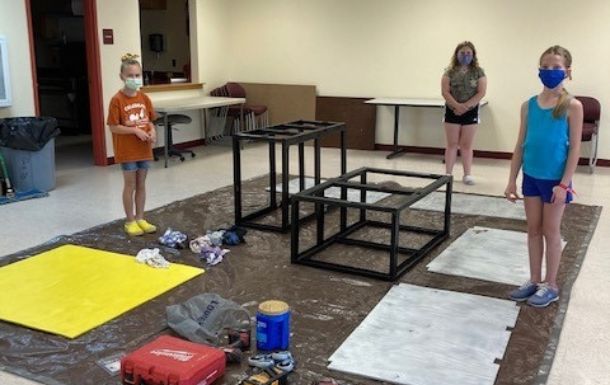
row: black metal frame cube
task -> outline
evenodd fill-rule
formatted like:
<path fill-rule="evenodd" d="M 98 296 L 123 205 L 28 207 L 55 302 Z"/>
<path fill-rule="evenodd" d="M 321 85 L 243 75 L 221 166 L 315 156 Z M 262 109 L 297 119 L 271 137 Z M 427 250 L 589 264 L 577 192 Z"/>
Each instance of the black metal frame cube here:
<path fill-rule="evenodd" d="M 449 236 L 450 228 L 451 198 L 453 181 L 452 176 L 399 171 L 364 167 L 350 172 L 293 195 L 291 205 L 292 228 L 291 235 L 291 262 L 316 267 L 392 281 L 397 279 Z M 317 254 L 335 243 L 354 245 L 377 250 L 389 251 L 389 264 L 388 273 L 331 262 L 313 259 Z M 442 230 L 427 228 L 400 223 L 401 212 L 429 194 L 445 186 L 446 197 Z M 299 251 L 301 212 L 301 205 L 304 201 L 314 205 L 316 220 L 316 236 L 315 245 L 303 251 Z M 374 184 L 367 184 L 367 175 L 372 173 L 408 177 L 431 179 L 430 183 L 420 188 L 390 187 Z M 351 234 L 367 226 L 390 229 L 390 244 L 350 238 Z M 429 235 L 431 239 L 419 248 L 400 247 L 399 238 L 401 230 Z M 387 193 L 400 197 L 400 203 L 394 206 L 390 206 L 366 202 L 366 195 L 368 191 Z M 325 238 L 325 218 L 332 208 L 339 208 L 339 230 Z M 367 211 L 383 212 L 391 216 L 390 222 L 367 219 Z M 354 223 L 347 225 L 347 208 L 359 209 L 359 219 Z M 347 201 L 347 189 L 355 189 L 360 191 L 360 202 Z M 324 191 L 333 187 L 341 189 L 340 198 L 324 197 Z M 406 259 L 399 263 L 398 254 L 407 255 Z M 349 181 L 359 178 L 359 182 Z"/>
<path fill-rule="evenodd" d="M 314 162 L 314 181 L 317 186 L 321 180 L 321 150 L 320 139 L 324 136 L 340 132 L 340 141 L 341 161 L 340 170 L 341 174 L 346 173 L 346 142 L 345 138 L 346 128 L 344 123 L 334 122 L 300 120 L 292 122 L 249 131 L 239 132 L 233 136 L 233 161 L 235 224 L 242 226 L 267 231 L 286 232 L 290 229 L 289 214 L 289 151 L 291 145 L 298 145 L 299 167 L 299 183 L 300 191 L 305 190 L 305 143 L 313 140 Z M 269 146 L 269 206 L 244 215 L 242 211 L 241 149 L 243 141 L 267 142 Z M 276 176 L 276 161 L 275 146 L 278 142 L 281 146 L 281 181 L 282 185 L 281 202 L 277 203 Z M 281 207 L 282 220 L 280 225 L 259 223 L 256 220 L 267 215 L 279 207 Z"/>

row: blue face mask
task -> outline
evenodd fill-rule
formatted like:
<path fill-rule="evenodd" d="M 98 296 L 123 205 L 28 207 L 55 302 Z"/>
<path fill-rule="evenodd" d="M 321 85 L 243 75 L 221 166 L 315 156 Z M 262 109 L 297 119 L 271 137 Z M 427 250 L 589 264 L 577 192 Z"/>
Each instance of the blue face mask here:
<path fill-rule="evenodd" d="M 562 69 L 539 69 L 539 76 L 544 86 L 550 89 L 554 89 L 565 79 L 566 75 L 565 71 Z"/>
<path fill-rule="evenodd" d="M 125 86 L 129 89 L 136 91 L 142 86 L 142 79 L 140 78 L 126 78 L 125 81 Z"/>
<path fill-rule="evenodd" d="M 458 60 L 460 64 L 466 66 L 466 65 L 470 65 L 473 59 L 473 56 L 469 54 L 458 54 Z"/>

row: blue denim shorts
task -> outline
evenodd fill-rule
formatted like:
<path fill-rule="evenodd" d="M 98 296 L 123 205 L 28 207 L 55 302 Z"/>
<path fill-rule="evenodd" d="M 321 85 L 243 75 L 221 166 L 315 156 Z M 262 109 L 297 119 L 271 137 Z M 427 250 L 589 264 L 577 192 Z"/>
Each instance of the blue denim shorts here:
<path fill-rule="evenodd" d="M 123 171 L 130 171 L 145 170 L 149 169 L 150 166 L 149 161 L 136 161 L 132 162 L 129 162 L 121 163 L 121 167 Z"/>
<path fill-rule="evenodd" d="M 536 196 L 540 196 L 544 203 L 551 203 L 551 199 L 553 194 L 552 188 L 560 184 L 561 180 L 548 180 L 535 178 L 528 175 L 524 173 L 523 176 L 522 188 L 522 192 L 523 196 L 532 197 Z M 570 203 L 573 199 L 573 194 L 570 192 L 566 192 L 566 199 L 565 203 Z M 570 183 L 570 189 L 573 184 Z"/>

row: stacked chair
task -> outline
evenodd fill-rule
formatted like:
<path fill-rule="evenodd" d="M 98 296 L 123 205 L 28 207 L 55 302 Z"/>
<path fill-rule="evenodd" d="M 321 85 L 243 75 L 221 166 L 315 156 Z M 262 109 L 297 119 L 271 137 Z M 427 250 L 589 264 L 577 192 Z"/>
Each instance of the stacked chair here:
<path fill-rule="evenodd" d="M 268 108 L 264 105 L 258 105 L 248 104 L 246 100 L 246 104 L 242 106 L 230 106 L 227 112 L 227 116 L 231 118 L 231 123 L 232 125 L 231 132 L 246 131 L 252 130 L 257 128 L 266 127 L 269 125 L 268 114 Z M 245 89 L 238 83 L 230 82 L 211 91 L 211 96 L 219 96 L 241 98 L 247 99 Z M 243 109 L 244 127 L 240 127 L 240 115 Z"/>
<path fill-rule="evenodd" d="M 599 124 L 601 113 L 601 106 L 599 101 L 593 97 L 585 96 L 575 96 L 583 105 L 583 124 L 581 142 L 590 142 L 589 151 L 589 160 L 588 164 L 590 173 L 593 173 L 597 160 L 598 138 L 600 124 Z"/>

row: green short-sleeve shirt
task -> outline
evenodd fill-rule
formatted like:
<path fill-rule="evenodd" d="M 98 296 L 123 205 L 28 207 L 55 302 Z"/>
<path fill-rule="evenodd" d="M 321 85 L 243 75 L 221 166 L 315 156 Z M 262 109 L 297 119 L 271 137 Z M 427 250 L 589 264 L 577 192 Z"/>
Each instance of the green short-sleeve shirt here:
<path fill-rule="evenodd" d="M 485 72 L 482 68 L 479 67 L 475 68 L 469 68 L 465 73 L 458 68 L 452 70 L 448 69 L 445 70 L 445 75 L 449 76 L 450 86 L 450 93 L 457 102 L 464 103 L 474 96 L 477 92 L 479 79 L 485 76 Z"/>

